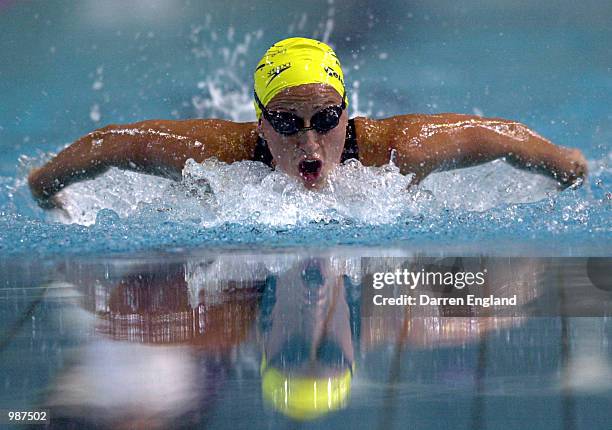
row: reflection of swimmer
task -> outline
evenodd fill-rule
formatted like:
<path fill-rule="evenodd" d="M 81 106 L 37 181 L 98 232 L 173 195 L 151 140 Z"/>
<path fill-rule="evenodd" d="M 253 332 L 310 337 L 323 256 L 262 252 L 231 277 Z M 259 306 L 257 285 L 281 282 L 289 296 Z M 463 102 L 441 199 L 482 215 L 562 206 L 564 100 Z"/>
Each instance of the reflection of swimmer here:
<path fill-rule="evenodd" d="M 223 256 L 216 259 L 199 261 L 158 263 L 153 265 L 141 264 L 107 265 L 69 264 L 62 269 L 63 279 L 84 292 L 83 301 L 85 309 L 96 313 L 98 325 L 97 332 L 108 336 L 112 339 L 146 344 L 191 345 L 213 352 L 227 352 L 246 340 L 253 327 L 255 320 L 260 293 L 265 277 L 261 268 L 224 260 Z M 230 273 L 229 263 L 236 273 Z M 224 279 L 220 270 L 226 271 Z"/>
<path fill-rule="evenodd" d="M 254 71 L 254 96 L 258 122 L 238 123 L 213 119 L 198 119 L 179 121 L 153 120 L 127 125 L 111 125 L 93 132 L 75 142 L 44 166 L 30 173 L 29 182 L 33 194 L 42 206 L 48 207 L 57 204 L 51 197 L 67 185 L 86 178 L 91 178 L 113 166 L 179 179 L 186 160 L 191 159 L 200 162 L 211 157 L 227 162 L 246 160 L 261 161 L 299 179 L 309 188 L 321 188 L 332 169 L 344 160 L 359 159 L 364 165 L 381 166 L 392 158 L 403 174 L 415 173 L 415 180 L 419 181 L 433 171 L 474 165 L 503 157 L 515 166 L 541 172 L 557 179 L 561 185 L 568 186 L 585 176 L 587 168 L 586 162 L 580 151 L 556 146 L 523 125 L 514 121 L 448 113 L 435 115 L 409 114 L 378 120 L 361 117 L 348 119 L 347 97 L 342 70 L 336 54 L 325 43 L 303 38 L 290 38 L 277 43 L 268 50 Z"/>
<path fill-rule="evenodd" d="M 183 265 L 177 265 L 173 274 L 141 273 L 131 275 L 122 279 L 118 285 L 110 291 L 108 303 L 108 312 L 102 315 L 108 335 L 114 339 L 157 344 L 188 344 L 216 352 L 227 352 L 245 340 L 249 332 L 256 313 L 258 294 L 258 284 L 230 282 L 226 289 L 213 292 L 201 288 L 198 292 L 197 303 L 190 304 L 188 291 L 189 286 L 184 273 Z"/>
<path fill-rule="evenodd" d="M 268 284 L 262 303 L 262 328 L 264 336 L 264 349 L 261 367 L 262 394 L 266 402 L 285 415 L 294 419 L 307 420 L 316 418 L 343 407 L 347 403 L 351 385 L 354 357 L 349 308 L 346 300 L 343 277 L 330 267 L 329 261 L 322 259 L 312 259 L 297 265 L 291 270 L 277 277 L 274 282 Z"/>
<path fill-rule="evenodd" d="M 85 292 L 83 299 L 86 309 L 97 312 L 97 336 L 88 344 L 76 349 L 72 360 L 50 387 L 43 406 L 50 409 L 57 427 L 164 428 L 175 426 L 176 421 L 201 420 L 213 411 L 231 370 L 237 364 L 236 349 L 249 338 L 257 315 L 260 281 L 253 279 L 238 281 L 229 278 L 223 281 L 215 277 L 208 282 L 208 270 L 215 269 L 217 261 L 166 263 L 153 266 L 139 265 L 123 267 L 123 273 L 117 276 L 106 265 L 90 267 L 77 264 L 63 268 L 65 277 L 80 290 Z M 106 275 L 99 278 L 95 273 L 100 270 L 107 270 Z"/>

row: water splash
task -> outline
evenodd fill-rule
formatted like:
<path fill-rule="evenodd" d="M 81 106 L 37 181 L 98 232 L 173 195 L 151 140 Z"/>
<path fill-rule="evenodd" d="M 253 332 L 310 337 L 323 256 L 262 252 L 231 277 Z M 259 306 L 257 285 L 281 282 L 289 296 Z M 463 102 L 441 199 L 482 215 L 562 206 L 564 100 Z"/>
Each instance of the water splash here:
<path fill-rule="evenodd" d="M 609 253 L 609 238 L 612 233 L 609 218 L 612 203 L 609 187 L 612 175 L 608 160 L 593 160 L 590 180 L 580 189 L 557 192 L 552 181 L 513 168 L 500 162 L 430 176 L 418 186 L 405 190 L 411 178 L 400 175 L 393 165 L 375 168 L 352 162 L 340 167 L 323 190 L 315 192 L 304 189 L 298 182 L 259 163 L 243 162 L 229 165 L 213 160 L 200 164 L 190 162 L 185 168 L 183 180 L 179 182 L 112 169 L 100 178 L 71 185 L 60 193 L 65 205 L 65 212 L 45 212 L 35 206 L 24 178 L 0 178 L 0 186 L 8 192 L 0 193 L 0 249 L 5 253 L 41 253 L 46 254 L 115 252 L 148 249 L 180 249 L 197 246 L 277 246 L 350 244 L 368 246 L 392 243 L 425 244 L 464 246 L 478 242 L 478 250 L 494 239 L 496 251 L 503 241 L 521 247 L 536 244 L 540 253 L 544 246 L 555 255 L 580 255 L 583 251 Z"/>
<path fill-rule="evenodd" d="M 208 70 L 205 77 L 196 84 L 200 94 L 192 96 L 191 103 L 198 117 L 219 117 L 237 121 L 253 121 L 255 117 L 252 100 L 250 79 L 245 79 L 244 70 L 249 69 L 247 54 L 253 50 L 253 45 L 261 39 L 264 31 L 260 30 L 245 33 L 241 41 L 235 41 L 235 31 L 233 27 L 229 27 L 225 35 L 220 36 L 215 30 L 211 29 L 211 20 L 209 15 L 202 25 L 192 27 L 189 39 L 193 46 L 192 51 L 195 58 L 205 60 L 210 64 L 220 65 L 212 70 Z M 222 36 L 224 43 L 219 43 Z"/>
<path fill-rule="evenodd" d="M 470 211 L 484 211 L 504 204 L 533 202 L 547 198 L 555 193 L 555 183 L 547 178 L 519 171 L 501 161 L 478 167 L 431 175 L 418 186 L 410 187 L 412 175 L 401 175 L 398 168 L 392 164 L 381 167 L 366 167 L 354 159 L 338 167 L 330 176 L 326 185 L 319 191 L 308 190 L 297 180 L 257 162 L 246 161 L 228 164 L 211 159 L 199 164 L 190 159 L 184 168 L 182 181 L 176 183 L 160 178 L 112 169 L 97 180 L 74 184 L 59 194 L 65 210 L 55 212 L 53 216 L 56 221 L 91 225 L 96 222 L 97 213 L 103 209 L 110 209 L 121 217 L 137 217 L 155 213 L 164 213 L 170 220 L 195 222 L 204 227 L 212 227 L 228 223 L 239 223 L 244 225 L 291 226 L 314 223 L 353 223 L 375 225 L 395 223 L 401 217 L 439 214 L 449 210 Z"/>
<path fill-rule="evenodd" d="M 192 27 L 188 39 L 192 46 L 191 52 L 195 58 L 216 66 L 211 70 L 207 70 L 201 80 L 197 82 L 198 93 L 191 98 L 191 103 L 198 117 L 218 117 L 238 121 L 255 121 L 255 115 L 253 107 L 251 71 L 254 66 L 253 59 L 249 56 L 252 52 L 257 51 L 256 47 L 264 33 L 262 29 L 244 32 L 241 40 L 236 40 L 236 29 L 232 26 L 228 27 L 225 33 L 221 33 L 216 28 L 210 15 L 207 15 L 203 23 Z M 318 23 L 312 22 L 314 28 L 311 32 L 311 37 L 332 45 L 331 40 L 335 22 L 336 7 L 333 0 L 328 0 L 326 14 Z M 288 34 L 307 32 L 308 15 L 304 13 L 288 25 Z"/>

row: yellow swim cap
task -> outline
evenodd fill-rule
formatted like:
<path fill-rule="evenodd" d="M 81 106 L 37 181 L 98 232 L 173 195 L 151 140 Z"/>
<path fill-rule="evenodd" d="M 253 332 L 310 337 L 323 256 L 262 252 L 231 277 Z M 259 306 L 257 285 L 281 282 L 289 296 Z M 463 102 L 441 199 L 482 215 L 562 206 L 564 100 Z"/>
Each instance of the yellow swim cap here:
<path fill-rule="evenodd" d="M 282 40 L 270 47 L 259 62 L 254 73 L 254 90 L 264 106 L 278 93 L 287 88 L 305 84 L 318 83 L 331 85 L 338 93 L 346 98 L 343 74 L 340 63 L 334 51 L 325 43 L 307 38 L 295 37 Z M 261 110 L 255 101 L 255 108 L 258 119 L 261 115 Z"/>
<path fill-rule="evenodd" d="M 278 411 L 291 418 L 298 420 L 312 420 L 332 411 L 343 408 L 346 404 L 350 391 L 352 376 L 352 369 L 348 369 L 342 373 L 327 377 L 312 377 L 287 375 L 274 367 L 266 368 L 265 356 L 261 366 L 262 386 L 262 392 L 264 399 Z"/>

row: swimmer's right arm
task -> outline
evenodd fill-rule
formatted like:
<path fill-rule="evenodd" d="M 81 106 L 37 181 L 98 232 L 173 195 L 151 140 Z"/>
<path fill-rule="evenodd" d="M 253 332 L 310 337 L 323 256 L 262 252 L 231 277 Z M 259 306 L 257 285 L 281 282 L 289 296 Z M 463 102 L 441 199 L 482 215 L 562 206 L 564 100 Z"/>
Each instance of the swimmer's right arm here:
<path fill-rule="evenodd" d="M 125 125 L 111 125 L 97 130 L 79 139 L 64 149 L 45 165 L 29 173 L 28 180 L 32 194 L 42 207 L 54 207 L 53 195 L 70 184 L 86 179 L 90 179 L 104 172 L 110 167 L 117 167 L 180 180 L 182 170 L 186 161 L 191 158 L 200 163 L 208 158 L 215 157 L 224 162 L 230 162 L 252 159 L 257 138 L 256 123 L 238 123 L 214 119 L 194 119 L 181 121 L 161 120 L 153 120 Z"/>

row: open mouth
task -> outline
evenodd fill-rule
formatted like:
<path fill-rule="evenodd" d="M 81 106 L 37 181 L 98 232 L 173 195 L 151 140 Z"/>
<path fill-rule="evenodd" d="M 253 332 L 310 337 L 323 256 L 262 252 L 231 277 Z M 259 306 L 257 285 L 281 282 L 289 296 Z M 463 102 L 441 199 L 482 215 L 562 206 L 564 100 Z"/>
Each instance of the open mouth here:
<path fill-rule="evenodd" d="M 303 178 L 309 181 L 316 180 L 319 176 L 321 172 L 322 166 L 322 161 L 317 159 L 307 159 L 301 161 L 298 166 L 300 174 Z"/>

